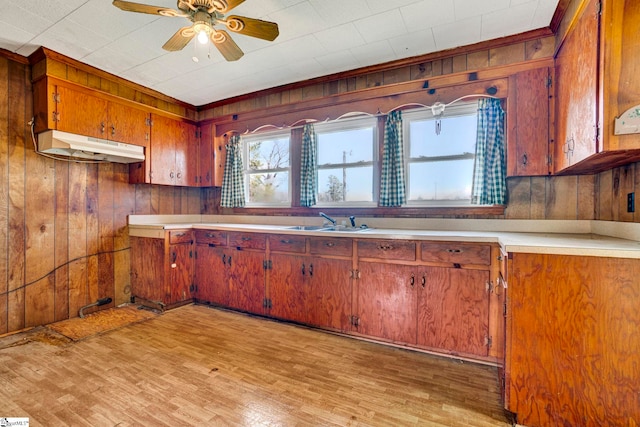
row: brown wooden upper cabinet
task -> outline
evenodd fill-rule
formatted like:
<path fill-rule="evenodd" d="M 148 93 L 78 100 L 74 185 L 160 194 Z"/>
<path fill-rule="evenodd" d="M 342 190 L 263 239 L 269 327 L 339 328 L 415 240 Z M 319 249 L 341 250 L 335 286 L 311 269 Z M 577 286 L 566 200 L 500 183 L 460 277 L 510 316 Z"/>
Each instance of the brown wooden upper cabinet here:
<path fill-rule="evenodd" d="M 34 106 L 36 117 L 35 133 L 50 129 L 143 146 L 147 147 L 149 139 L 149 115 L 147 111 L 123 104 L 114 102 L 98 95 L 91 90 L 51 79 L 42 79 L 34 83 Z"/>
<path fill-rule="evenodd" d="M 510 77 L 507 120 L 508 125 L 507 134 L 508 147 L 507 152 L 507 176 L 543 176 L 549 174 L 551 161 L 549 146 L 550 138 L 550 93 L 553 69 L 546 67 L 516 73 Z"/>
<path fill-rule="evenodd" d="M 149 151 L 147 155 L 147 161 L 150 165 L 149 173 L 145 175 L 144 181 L 139 181 L 140 177 L 138 174 L 130 173 L 130 182 L 143 182 L 163 185 L 186 186 L 196 186 L 198 149 L 197 134 L 197 129 L 195 125 L 181 120 L 177 120 L 155 114 L 151 114 L 151 142 Z M 131 166 L 132 170 L 137 166 Z"/>
<path fill-rule="evenodd" d="M 556 83 L 555 87 L 556 133 L 553 172 L 562 174 L 593 173 L 640 160 L 640 138 L 638 134 L 614 136 L 614 120 L 627 110 L 640 102 L 640 79 L 637 75 L 637 70 L 640 66 L 640 46 L 637 35 L 637 30 L 640 23 L 640 9 L 635 1 L 626 0 L 582 0 L 573 21 L 570 16 L 565 18 L 568 30 L 559 34 L 559 48 L 556 55 L 555 68 Z"/>

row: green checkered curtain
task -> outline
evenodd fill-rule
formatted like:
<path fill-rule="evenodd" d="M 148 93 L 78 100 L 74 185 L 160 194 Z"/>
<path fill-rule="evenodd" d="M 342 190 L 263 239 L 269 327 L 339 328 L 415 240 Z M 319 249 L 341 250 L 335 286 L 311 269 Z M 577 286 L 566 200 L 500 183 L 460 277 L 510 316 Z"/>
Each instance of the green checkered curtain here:
<path fill-rule="evenodd" d="M 504 204 L 506 196 L 506 171 L 504 125 L 504 112 L 498 99 L 487 98 L 478 101 L 478 118 L 476 148 L 472 193 L 472 204 L 487 205 Z"/>
<path fill-rule="evenodd" d="M 396 207 L 400 206 L 406 202 L 404 163 L 403 147 L 402 124 L 402 118 L 401 111 L 393 111 L 387 115 L 385 126 L 382 163 L 381 179 L 380 186 L 380 206 L 391 207 Z"/>
<path fill-rule="evenodd" d="M 226 158 L 221 193 L 221 207 L 226 207 L 230 208 L 237 207 L 244 207 L 245 203 L 243 165 L 241 151 L 240 135 L 234 135 L 230 137 L 229 142 L 226 146 Z"/>
<path fill-rule="evenodd" d="M 301 153 L 301 177 L 300 200 L 300 206 L 309 207 L 316 205 L 317 185 L 317 137 L 312 124 L 306 124 L 303 129 Z"/>

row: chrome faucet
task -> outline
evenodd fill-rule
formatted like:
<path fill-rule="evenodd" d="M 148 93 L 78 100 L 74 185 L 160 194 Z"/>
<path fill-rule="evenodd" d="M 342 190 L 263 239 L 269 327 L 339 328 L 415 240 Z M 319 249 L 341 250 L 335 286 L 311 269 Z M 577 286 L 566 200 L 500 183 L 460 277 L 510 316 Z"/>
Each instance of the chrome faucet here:
<path fill-rule="evenodd" d="M 349 216 L 349 219 L 351 223 L 351 226 L 355 228 L 356 226 L 355 220 L 355 216 Z"/>
<path fill-rule="evenodd" d="M 337 225 L 336 224 L 336 220 L 335 220 L 324 213 L 322 212 L 320 212 L 319 215 L 327 220 L 332 223 L 333 226 Z"/>

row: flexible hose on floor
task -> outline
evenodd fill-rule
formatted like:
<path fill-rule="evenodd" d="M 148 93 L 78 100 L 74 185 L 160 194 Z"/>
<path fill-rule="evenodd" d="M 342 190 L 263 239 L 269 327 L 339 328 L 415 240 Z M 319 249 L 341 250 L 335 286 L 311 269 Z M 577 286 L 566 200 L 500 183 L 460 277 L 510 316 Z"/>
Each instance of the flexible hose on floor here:
<path fill-rule="evenodd" d="M 99 299 L 95 302 L 87 305 L 80 308 L 79 312 L 79 316 L 80 318 L 84 318 L 83 310 L 95 306 L 99 306 L 111 303 L 112 302 L 112 298 L 108 297 L 106 298 Z"/>

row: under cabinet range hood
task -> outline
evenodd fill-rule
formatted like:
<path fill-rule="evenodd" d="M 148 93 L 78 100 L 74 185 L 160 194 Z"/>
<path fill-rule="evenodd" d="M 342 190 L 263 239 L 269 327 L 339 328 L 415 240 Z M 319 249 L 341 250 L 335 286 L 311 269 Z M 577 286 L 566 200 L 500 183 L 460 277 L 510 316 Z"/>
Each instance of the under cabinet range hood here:
<path fill-rule="evenodd" d="M 145 161 L 144 147 L 92 137 L 83 136 L 55 130 L 49 130 L 42 133 L 38 134 L 38 151 L 42 153 L 53 154 L 91 160 L 112 162 L 119 163 L 135 163 Z"/>

